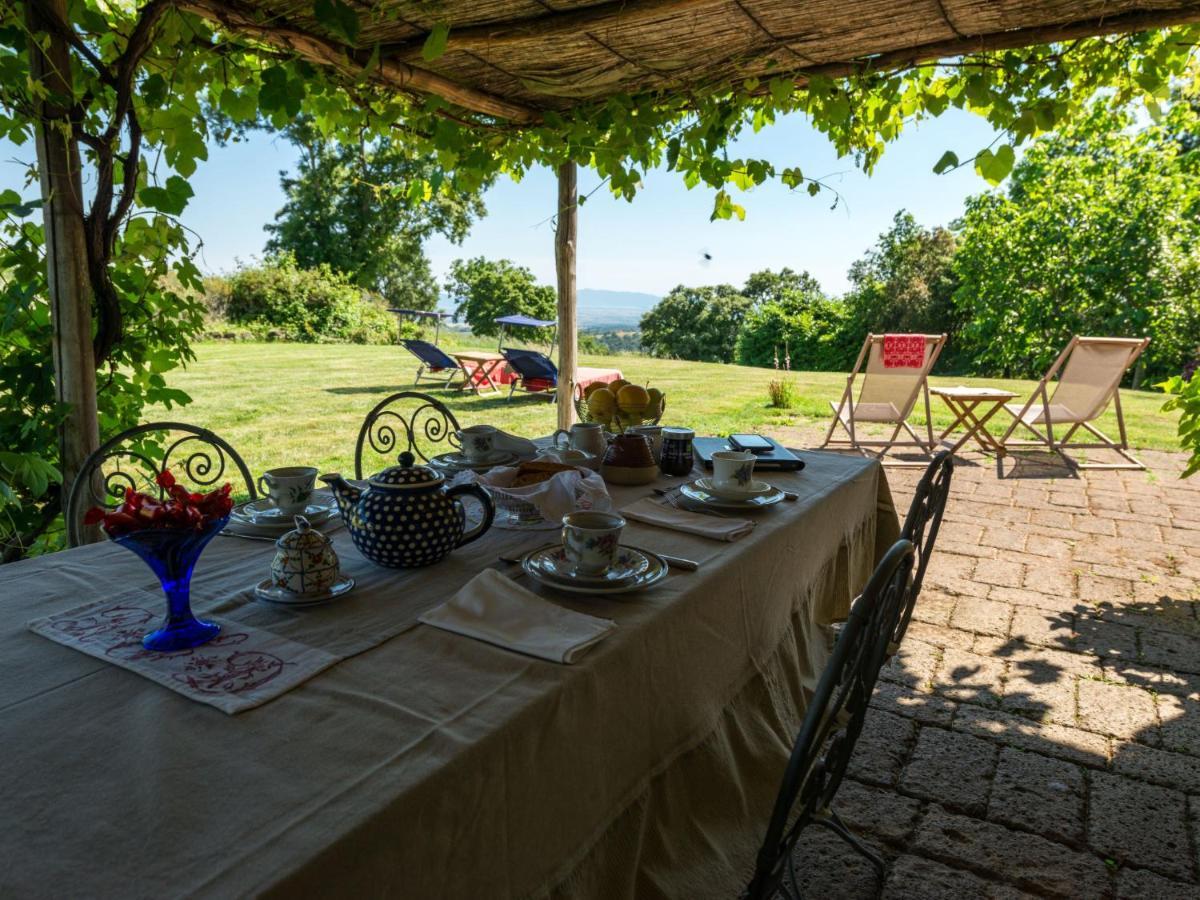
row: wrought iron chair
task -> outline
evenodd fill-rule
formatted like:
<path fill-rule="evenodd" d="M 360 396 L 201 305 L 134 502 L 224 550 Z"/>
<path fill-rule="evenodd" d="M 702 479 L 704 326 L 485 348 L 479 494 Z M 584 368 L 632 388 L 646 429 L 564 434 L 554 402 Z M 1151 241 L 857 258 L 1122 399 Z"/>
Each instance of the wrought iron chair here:
<path fill-rule="evenodd" d="M 908 593 L 914 560 L 914 544 L 902 538 L 887 552 L 853 607 L 807 709 L 782 780 L 752 879 L 744 895 L 745 900 L 764 900 L 778 896 L 794 898 L 800 897 L 792 864 L 793 851 L 803 830 L 811 824 L 829 828 L 869 861 L 882 879 L 885 865 L 879 854 L 860 841 L 847 827 L 832 807 L 868 711 L 868 704 L 886 654 L 890 628 Z"/>
<path fill-rule="evenodd" d="M 140 425 L 122 432 L 105 442 L 85 460 L 70 490 L 66 508 L 66 523 L 69 546 L 74 547 L 84 543 L 83 517 L 89 507 L 116 508 L 124 499 L 126 488 L 163 496 L 164 492 L 155 481 L 158 474 L 169 468 L 184 483 L 201 490 L 214 489 L 239 474 L 250 500 L 258 498 L 255 481 L 243 460 L 234 448 L 214 432 L 185 423 L 155 422 Z M 235 483 L 235 495 L 242 494 Z"/>
<path fill-rule="evenodd" d="M 426 462 L 436 453 L 457 450 L 460 445 L 456 433 L 460 427 L 452 412 L 434 397 L 416 391 L 404 391 L 389 396 L 378 404 L 369 412 L 360 429 L 356 443 L 354 461 L 356 479 L 363 479 L 363 451 L 369 451 L 386 458 L 386 465 L 393 465 L 401 452 L 410 451 L 421 461 Z"/>
<path fill-rule="evenodd" d="M 920 591 L 927 566 L 933 553 L 950 490 L 954 466 L 952 452 L 944 450 L 938 453 L 930 463 L 917 486 L 901 532 L 901 537 L 913 543 L 915 551 L 914 575 L 905 603 L 894 626 L 888 656 L 894 654 L 899 647 L 911 619 Z"/>

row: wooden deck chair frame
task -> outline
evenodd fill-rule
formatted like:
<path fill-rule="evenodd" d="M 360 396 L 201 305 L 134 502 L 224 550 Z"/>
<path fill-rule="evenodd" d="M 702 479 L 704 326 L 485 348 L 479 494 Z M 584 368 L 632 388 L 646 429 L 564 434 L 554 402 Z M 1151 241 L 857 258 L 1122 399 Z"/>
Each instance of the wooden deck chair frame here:
<path fill-rule="evenodd" d="M 1145 470 L 1146 466 L 1130 453 L 1120 399 L 1120 383 L 1126 372 L 1133 366 L 1149 344 L 1150 338 L 1107 338 L 1083 337 L 1076 335 L 1066 346 L 1040 381 L 1030 398 L 1016 412 L 1017 404 L 1005 404 L 1005 410 L 1015 418 L 999 442 L 1007 449 L 1043 447 L 1060 456 L 1068 466 L 1078 469 L 1116 470 L 1120 469 Z M 1129 348 L 1130 354 L 1124 366 L 1114 373 L 1105 397 L 1092 416 L 1082 421 L 1059 423 L 1067 429 L 1060 439 L 1055 437 L 1055 424 L 1050 412 L 1053 395 L 1051 388 L 1052 379 L 1065 367 L 1073 352 L 1082 344 L 1099 345 L 1122 345 Z M 1124 460 L 1119 463 L 1083 463 L 1068 454 L 1067 450 L 1104 449 L 1113 451 Z M 1119 439 L 1115 442 L 1092 424 L 1104 413 L 1111 401 L 1116 415 Z M 1072 438 L 1081 427 L 1097 439 L 1098 443 L 1073 442 Z M 1040 403 L 1042 422 L 1026 422 L 1027 413 Z M 1036 436 L 1033 440 L 1013 439 L 1013 434 L 1019 426 Z"/>
<path fill-rule="evenodd" d="M 859 439 L 853 412 L 855 407 L 854 393 L 855 381 L 868 359 L 873 343 L 883 343 L 885 334 L 868 334 L 847 381 L 839 403 L 830 402 L 834 415 L 821 447 L 846 448 L 874 456 L 883 462 L 887 452 L 893 448 L 916 447 L 929 456 L 938 445 L 933 433 L 928 377 L 944 346 L 948 336 L 943 333 L 937 335 L 923 334 L 927 344 L 933 344 L 926 363 L 903 410 L 897 421 L 884 423 L 896 425 L 891 435 L 887 440 Z M 927 438 L 922 439 L 907 422 L 919 394 L 923 397 L 925 410 Z M 909 461 L 890 459 L 887 463 L 898 466 L 926 466 L 929 460 Z M 849 439 L 834 439 L 833 435 L 839 423 L 847 433 Z M 901 430 L 906 431 L 912 440 L 898 440 Z M 877 452 L 870 448 L 880 448 Z"/>

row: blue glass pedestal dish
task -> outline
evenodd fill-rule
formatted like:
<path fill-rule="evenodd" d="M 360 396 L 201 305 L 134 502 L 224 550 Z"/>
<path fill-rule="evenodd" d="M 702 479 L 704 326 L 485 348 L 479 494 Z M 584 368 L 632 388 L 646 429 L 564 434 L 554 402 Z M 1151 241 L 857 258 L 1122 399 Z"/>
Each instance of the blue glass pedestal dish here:
<path fill-rule="evenodd" d="M 156 574 L 166 595 L 167 609 L 165 619 L 159 628 L 143 636 L 142 645 L 150 651 L 170 652 L 199 646 L 215 638 L 220 631 L 220 625 L 195 618 L 190 607 L 190 582 L 196 562 L 207 543 L 226 526 L 228 516 L 212 523 L 205 530 L 179 529 L 149 529 L 133 532 L 113 538 L 115 542 L 131 550 L 144 560 Z"/>

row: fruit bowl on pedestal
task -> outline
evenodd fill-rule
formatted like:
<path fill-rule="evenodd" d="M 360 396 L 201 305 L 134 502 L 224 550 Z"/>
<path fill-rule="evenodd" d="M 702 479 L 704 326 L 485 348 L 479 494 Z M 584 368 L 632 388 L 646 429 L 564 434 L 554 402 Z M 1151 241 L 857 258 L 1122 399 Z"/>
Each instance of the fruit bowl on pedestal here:
<path fill-rule="evenodd" d="M 619 434 L 636 426 L 657 424 L 665 411 L 665 396 L 655 388 L 643 388 L 620 379 L 609 384 L 592 384 L 584 392 L 576 394 L 575 405 L 580 421 L 599 423 L 610 433 Z"/>

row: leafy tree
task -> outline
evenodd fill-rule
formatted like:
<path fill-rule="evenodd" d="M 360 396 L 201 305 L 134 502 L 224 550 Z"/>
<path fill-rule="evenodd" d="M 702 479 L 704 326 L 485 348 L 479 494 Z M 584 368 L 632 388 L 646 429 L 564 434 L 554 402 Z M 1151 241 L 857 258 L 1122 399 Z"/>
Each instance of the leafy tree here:
<path fill-rule="evenodd" d="M 973 371 L 1032 377 L 1040 376 L 1073 334 L 1152 337 L 1143 361 L 1147 374 L 1167 376 L 1178 373 L 1200 342 L 1200 301 L 1196 292 L 1200 238 L 1200 191 L 1195 154 L 1182 154 L 1172 134 L 1199 127 L 1196 112 L 1189 104 L 1175 104 L 1161 122 L 1134 131 L 1131 117 L 1097 104 L 1086 119 L 1032 145 L 1015 170 L 1007 193 L 989 193 L 970 198 L 960 226 L 960 246 L 954 263 L 961 283 L 954 300 L 968 320 L 960 343 Z"/>
<path fill-rule="evenodd" d="M 455 315 L 466 320 L 475 336 L 490 336 L 498 334 L 500 327 L 493 322 L 495 318 L 506 315 L 522 314 L 541 319 L 554 320 L 557 316 L 557 296 L 554 288 L 537 284 L 532 272 L 507 260 L 492 261 L 480 257 L 469 260 L 454 259 L 445 286 L 446 295 L 455 306 Z M 507 332 L 519 338 L 538 338 L 533 329 L 511 329 Z"/>
<path fill-rule="evenodd" d="M 390 302 L 405 308 L 430 309 L 437 304 L 438 290 L 422 248 L 425 239 L 439 232 L 458 244 L 465 236 L 473 219 L 485 213 L 479 189 L 458 194 L 432 193 L 427 184 L 441 173 L 435 156 L 416 153 L 410 143 L 385 136 L 370 142 L 343 143 L 325 139 L 307 119 L 288 127 L 286 134 L 303 151 L 294 177 L 281 172 L 281 183 L 288 200 L 265 230 L 272 235 L 266 246 L 268 253 L 290 252 L 302 269 L 324 266 L 346 275 L 359 287 L 382 294 Z"/>
<path fill-rule="evenodd" d="M 817 279 L 806 271 L 798 273 L 786 267 L 777 272 L 766 270 L 750 274 L 740 294 L 757 303 L 784 302 L 798 298 L 819 298 L 824 296 L 821 286 Z"/>
<path fill-rule="evenodd" d="M 844 298 L 849 318 L 860 332 L 859 341 L 869 332 L 950 333 L 952 342 L 961 325 L 962 315 L 953 300 L 957 279 L 952 265 L 956 246 L 954 234 L 943 227 L 923 228 L 908 211 L 901 210 L 895 214 L 891 228 L 880 236 L 875 246 L 851 266 L 849 273 L 851 288 Z"/>
<path fill-rule="evenodd" d="M 732 362 L 738 333 L 743 320 L 755 302 L 728 285 L 691 288 L 679 285 L 641 318 L 642 347 L 652 356 L 711 362 Z"/>

